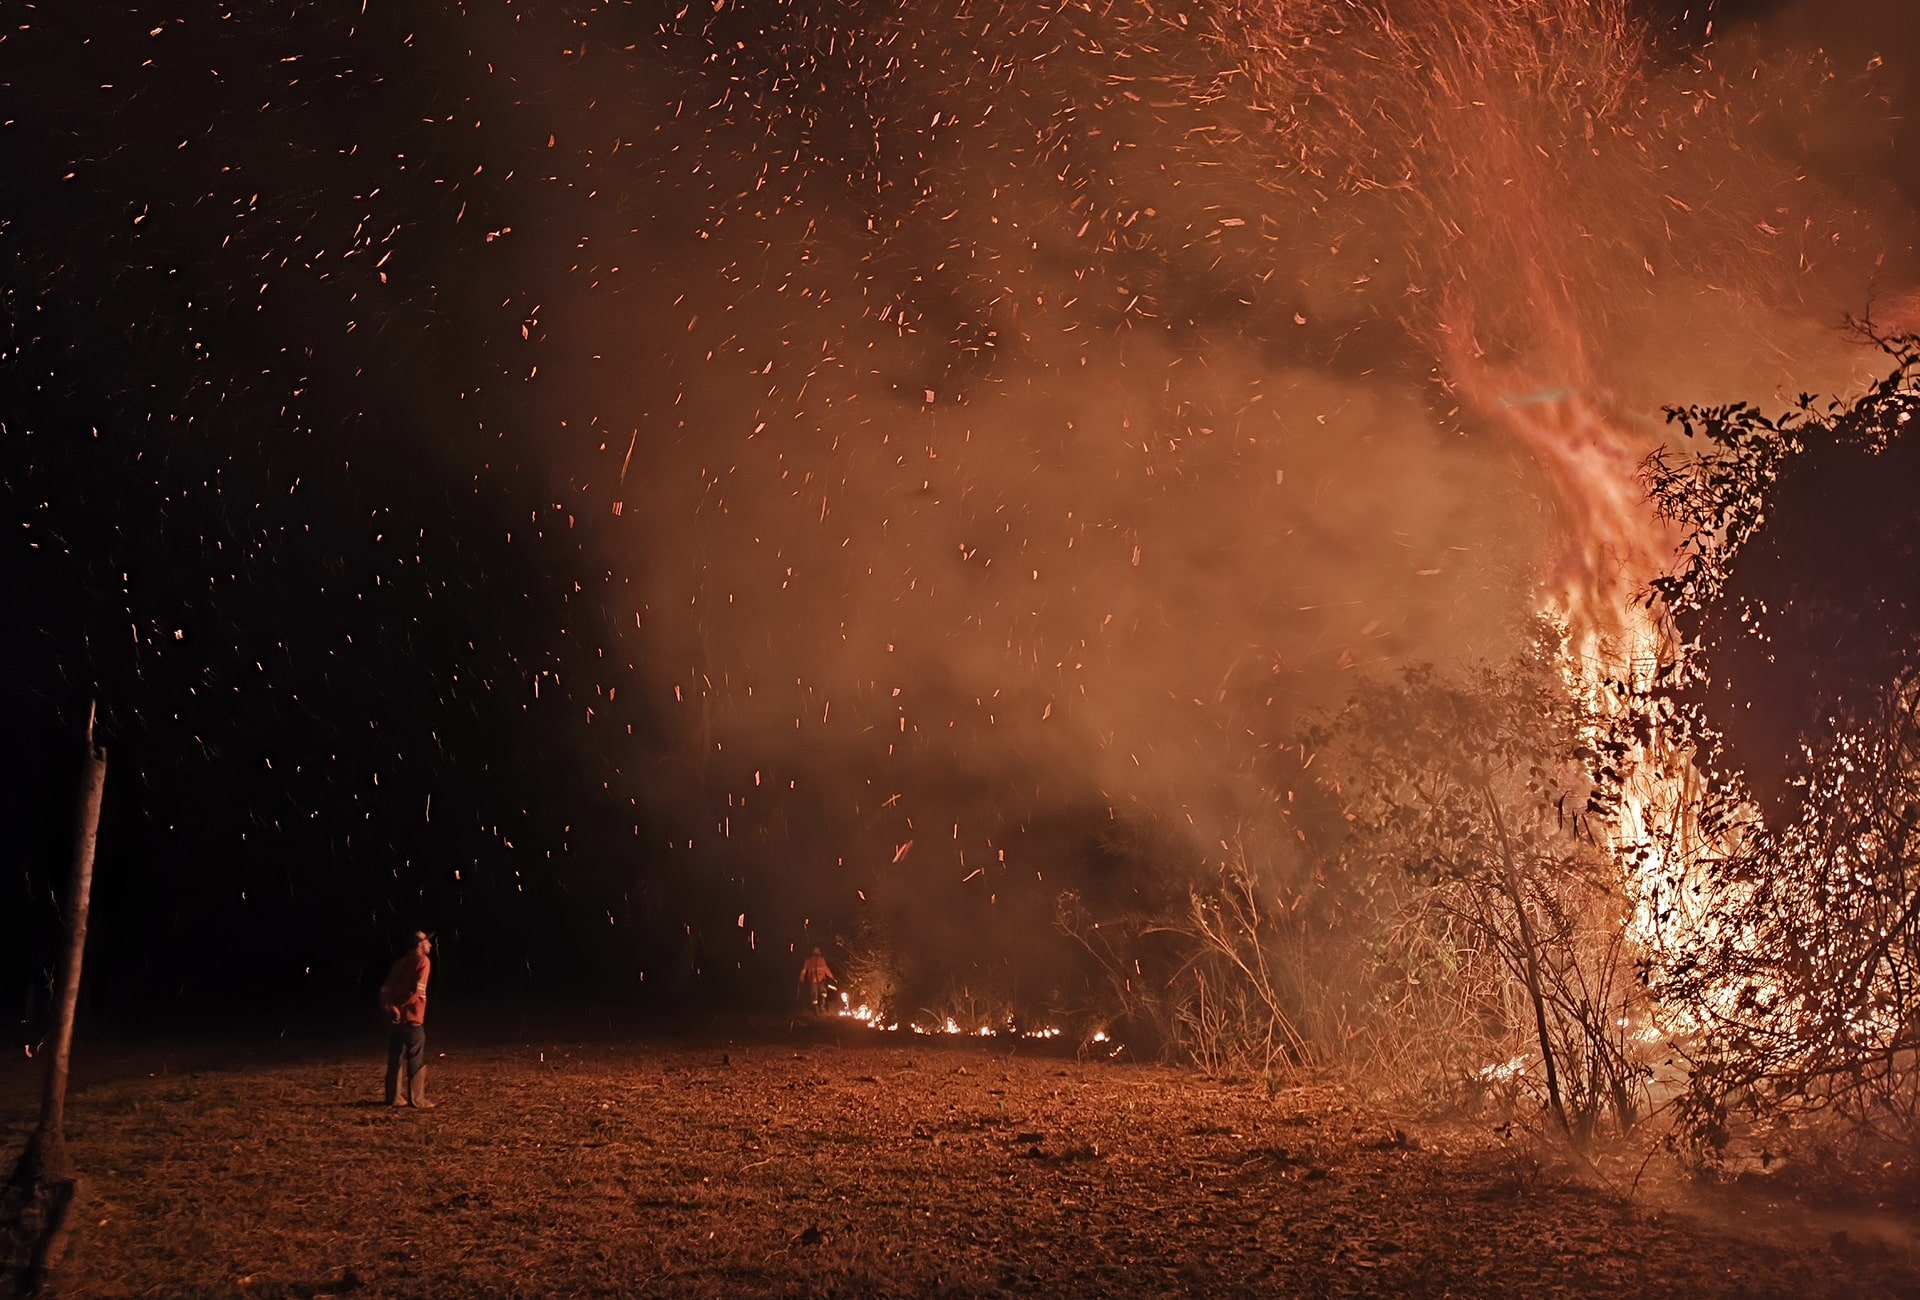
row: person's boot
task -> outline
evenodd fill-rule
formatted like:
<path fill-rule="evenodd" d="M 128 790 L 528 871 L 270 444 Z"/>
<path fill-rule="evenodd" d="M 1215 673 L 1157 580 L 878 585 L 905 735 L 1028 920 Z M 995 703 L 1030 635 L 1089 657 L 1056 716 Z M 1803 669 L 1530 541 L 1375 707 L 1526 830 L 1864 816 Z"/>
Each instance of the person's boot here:
<path fill-rule="evenodd" d="M 433 1108 L 435 1104 L 426 1097 L 426 1082 L 427 1066 L 421 1065 L 412 1072 L 408 1081 L 408 1100 L 413 1107 L 419 1109 Z"/>

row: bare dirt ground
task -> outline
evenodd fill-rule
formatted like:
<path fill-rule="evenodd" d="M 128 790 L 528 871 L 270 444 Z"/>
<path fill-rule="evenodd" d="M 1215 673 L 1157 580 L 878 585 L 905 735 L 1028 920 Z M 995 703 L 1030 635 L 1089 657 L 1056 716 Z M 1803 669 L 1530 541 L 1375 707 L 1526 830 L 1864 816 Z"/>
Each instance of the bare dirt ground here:
<path fill-rule="evenodd" d="M 1629 1199 L 1633 1168 L 1582 1170 L 1480 1125 L 1421 1126 L 1371 1113 L 1333 1087 L 1302 1087 L 1270 1097 L 1259 1083 L 1215 1083 L 1175 1069 L 1079 1060 L 1028 1046 L 923 1039 L 780 1023 L 743 1034 L 633 1041 L 490 1041 L 436 1031 L 431 1112 L 380 1105 L 380 1034 L 329 1049 L 149 1045 L 77 1057 L 67 1136 L 82 1190 L 46 1294 L 63 1297 L 1051 1296 L 1920 1297 L 1920 1247 L 1897 1221 L 1847 1224 L 1754 1197 L 1698 1209 L 1643 1181 Z M 0 1133 L 17 1153 L 37 1112 L 39 1074 L 17 1062 L 0 1070 Z"/>

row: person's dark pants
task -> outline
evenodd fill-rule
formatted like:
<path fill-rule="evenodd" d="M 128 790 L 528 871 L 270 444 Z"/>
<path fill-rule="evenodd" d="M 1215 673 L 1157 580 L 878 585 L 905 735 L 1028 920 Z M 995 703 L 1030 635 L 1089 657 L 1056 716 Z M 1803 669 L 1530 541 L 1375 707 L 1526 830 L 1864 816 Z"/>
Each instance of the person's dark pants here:
<path fill-rule="evenodd" d="M 399 1024 L 391 1027 L 384 1097 L 389 1105 L 406 1104 L 409 1100 L 418 1101 L 424 1097 L 424 1082 L 426 1034 L 421 1024 Z"/>

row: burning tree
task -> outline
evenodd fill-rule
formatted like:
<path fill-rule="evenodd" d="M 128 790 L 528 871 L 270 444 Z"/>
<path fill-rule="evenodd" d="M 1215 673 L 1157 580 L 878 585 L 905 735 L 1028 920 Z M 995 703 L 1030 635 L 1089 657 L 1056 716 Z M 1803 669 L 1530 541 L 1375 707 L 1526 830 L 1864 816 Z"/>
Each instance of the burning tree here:
<path fill-rule="evenodd" d="M 1679 1113 L 1692 1151 L 1712 1163 L 1757 1143 L 1762 1151 L 1793 1149 L 1811 1135 L 1910 1170 L 1920 1147 L 1920 769 L 1920 595 L 1915 561 L 1920 525 L 1911 503 L 1920 478 L 1920 444 L 1908 432 L 1920 405 L 1920 343 L 1876 338 L 1896 367 L 1855 402 L 1818 405 L 1808 396 L 1775 419 L 1744 404 L 1669 413 L 1698 450 L 1650 459 L 1645 473 L 1655 505 L 1687 532 L 1676 569 L 1654 585 L 1680 639 L 1677 663 L 1636 702 L 1639 715 L 1677 750 L 1691 749 L 1703 779 L 1694 808 L 1638 848 L 1650 871 L 1647 919 L 1655 940 L 1651 984 L 1691 1065 Z"/>

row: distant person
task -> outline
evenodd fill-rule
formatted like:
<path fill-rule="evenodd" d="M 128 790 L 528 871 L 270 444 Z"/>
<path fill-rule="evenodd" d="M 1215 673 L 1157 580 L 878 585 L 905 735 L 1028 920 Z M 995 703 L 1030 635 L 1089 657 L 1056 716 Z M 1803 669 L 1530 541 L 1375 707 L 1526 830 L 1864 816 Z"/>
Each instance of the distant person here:
<path fill-rule="evenodd" d="M 388 1062 L 385 1080 L 385 1097 L 388 1105 L 427 1109 L 435 1104 L 426 1098 L 426 1038 L 424 1026 L 430 970 L 431 939 L 425 932 L 415 931 L 413 948 L 395 962 L 381 988 L 381 1002 L 390 1023 Z"/>
<path fill-rule="evenodd" d="M 817 1013 L 826 1009 L 828 998 L 828 983 L 835 978 L 818 947 L 814 947 L 803 963 L 798 977 L 799 989 L 806 997 L 812 1010 Z"/>

